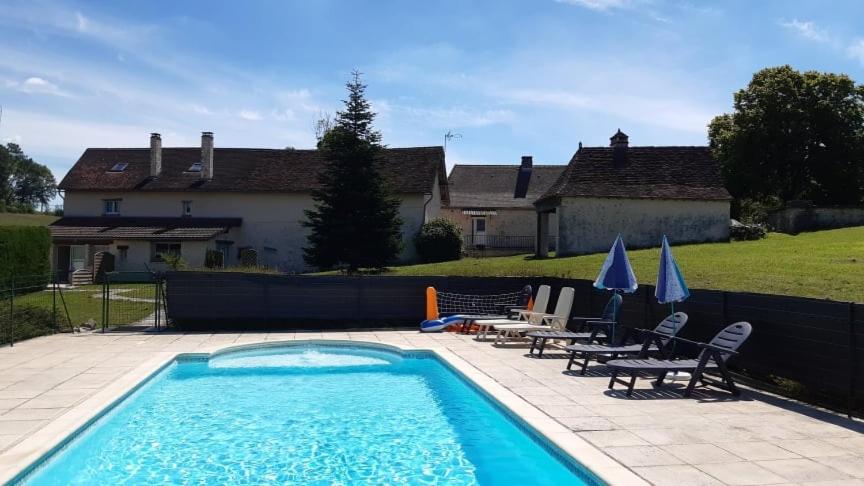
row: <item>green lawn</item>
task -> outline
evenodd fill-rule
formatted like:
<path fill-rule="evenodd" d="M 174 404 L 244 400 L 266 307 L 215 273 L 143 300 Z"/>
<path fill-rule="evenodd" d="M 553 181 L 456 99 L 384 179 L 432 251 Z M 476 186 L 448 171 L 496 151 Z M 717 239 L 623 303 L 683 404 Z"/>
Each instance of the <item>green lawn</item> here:
<path fill-rule="evenodd" d="M 806 233 L 795 236 L 772 233 L 764 240 L 756 241 L 673 246 L 673 252 L 689 286 L 698 289 L 716 289 L 803 296 L 848 301 L 864 302 L 864 227 Z M 602 253 L 582 256 L 536 260 L 528 255 L 488 258 L 469 258 L 458 261 L 397 267 L 391 269 L 390 275 L 518 276 L 549 276 L 594 279 L 606 255 Z M 635 273 L 640 283 L 651 284 L 655 282 L 658 266 L 659 248 L 628 252 Z"/>
<path fill-rule="evenodd" d="M 33 226 L 46 226 L 60 218 L 52 215 L 36 214 L 1 213 L 0 214 L 0 226 L 10 226 L 14 225 Z"/>
<path fill-rule="evenodd" d="M 78 326 L 92 320 L 100 327 L 102 323 L 102 285 L 87 285 L 68 290 L 62 290 L 62 300 L 60 295 L 56 296 L 58 319 L 63 327 L 68 327 L 63 302 L 64 300 L 68 311 L 69 319 L 74 326 Z M 109 310 L 110 314 L 110 322 L 111 326 L 130 324 L 141 320 L 154 312 L 154 284 L 117 284 L 110 286 L 114 295 L 146 300 L 147 301 L 110 300 Z M 55 297 L 50 290 L 27 293 L 15 298 L 14 305 L 36 307 L 52 311 Z"/>

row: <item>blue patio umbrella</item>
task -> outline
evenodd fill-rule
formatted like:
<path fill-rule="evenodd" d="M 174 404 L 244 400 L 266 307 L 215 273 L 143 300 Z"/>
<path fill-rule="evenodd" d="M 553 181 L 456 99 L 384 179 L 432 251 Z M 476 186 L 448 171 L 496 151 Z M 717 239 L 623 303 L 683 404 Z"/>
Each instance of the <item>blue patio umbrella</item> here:
<path fill-rule="evenodd" d="M 659 268 L 656 285 L 655 296 L 659 304 L 670 304 L 672 314 L 674 314 L 674 304 L 677 302 L 682 302 L 690 296 L 689 290 L 678 266 L 672 254 L 670 246 L 667 238 L 664 234 L 662 242 Z M 676 322 L 675 334 L 678 331 Z M 672 344 L 674 354 L 674 340 Z"/>
<path fill-rule="evenodd" d="M 606 290 L 611 290 L 617 294 L 618 292 L 631 293 L 635 292 L 638 287 L 635 275 L 633 271 L 626 253 L 626 249 L 622 238 L 619 233 L 616 239 L 606 258 L 598 276 L 594 283 L 595 288 Z M 613 323 L 611 339 L 614 343 L 615 326 Z M 618 309 L 615 309 L 614 321 L 617 321 L 618 315 L 617 316 Z"/>
<path fill-rule="evenodd" d="M 655 296 L 660 304 L 670 303 L 674 314 L 674 303 L 686 300 L 690 294 L 689 290 L 677 264 L 672 254 L 667 237 L 663 236 L 660 258 L 660 262 L 656 285 Z"/>

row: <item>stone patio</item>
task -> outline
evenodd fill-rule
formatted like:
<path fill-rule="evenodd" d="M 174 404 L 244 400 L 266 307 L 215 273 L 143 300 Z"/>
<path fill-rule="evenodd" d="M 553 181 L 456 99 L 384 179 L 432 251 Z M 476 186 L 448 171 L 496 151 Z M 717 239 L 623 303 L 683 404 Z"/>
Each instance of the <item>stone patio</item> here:
<path fill-rule="evenodd" d="M 444 350 L 460 358 L 470 375 L 493 380 L 542 412 L 522 403 L 517 411 L 551 418 L 572 431 L 559 439 L 581 444 L 580 437 L 642 478 L 655 485 L 761 485 L 766 484 L 835 485 L 864 485 L 864 423 L 750 389 L 737 399 L 723 392 L 698 391 L 693 399 L 683 399 L 671 391 L 653 389 L 647 380 L 641 380 L 633 397 L 628 399 L 622 391 L 607 391 L 608 374 L 602 365 L 591 366 L 587 376 L 566 372 L 564 354 L 548 348 L 542 359 L 527 357 L 527 346 L 518 343 L 500 347 L 459 334 L 420 334 L 415 331 L 382 331 L 376 332 L 189 333 L 119 333 L 46 336 L 0 349 L 0 465 L 20 469 L 28 463 L 15 453 L 28 441 L 58 441 L 71 432 L 63 427 L 74 418 L 85 419 L 97 413 L 100 407 L 89 408 L 100 396 L 119 395 L 178 353 L 214 351 L 229 346 L 266 341 L 329 339 L 376 342 L 409 348 Z"/>

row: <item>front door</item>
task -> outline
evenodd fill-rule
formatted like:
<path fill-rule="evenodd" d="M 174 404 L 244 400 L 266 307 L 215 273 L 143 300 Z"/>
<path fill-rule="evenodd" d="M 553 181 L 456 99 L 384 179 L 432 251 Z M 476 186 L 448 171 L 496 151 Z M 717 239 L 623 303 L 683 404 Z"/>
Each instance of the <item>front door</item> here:
<path fill-rule="evenodd" d="M 57 273 L 58 282 L 69 283 L 70 254 L 70 247 L 67 245 L 56 245 L 56 254 L 55 269 Z"/>
<path fill-rule="evenodd" d="M 74 245 L 70 247 L 70 270 L 73 272 L 79 270 L 85 269 L 86 265 L 86 256 L 87 254 L 85 245 Z"/>
<path fill-rule="evenodd" d="M 472 230 L 473 242 L 474 246 L 486 246 L 486 217 L 478 217 L 472 219 Z"/>

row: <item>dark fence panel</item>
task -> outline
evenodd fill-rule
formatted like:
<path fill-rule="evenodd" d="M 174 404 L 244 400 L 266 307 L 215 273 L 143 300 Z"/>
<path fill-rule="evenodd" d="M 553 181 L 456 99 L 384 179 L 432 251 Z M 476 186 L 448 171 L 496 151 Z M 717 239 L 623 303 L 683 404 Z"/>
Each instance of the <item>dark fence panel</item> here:
<path fill-rule="evenodd" d="M 433 286 L 440 291 L 477 294 L 513 292 L 528 284 L 536 288 L 542 284 L 551 285 L 553 289 L 548 311 L 553 310 L 561 286 L 573 286 L 576 292 L 573 316 L 598 316 L 608 300 L 610 294 L 594 289 L 591 281 L 556 278 L 524 277 L 499 277 L 283 276 L 233 273 L 174 272 L 166 274 L 167 317 L 182 329 L 246 329 L 267 327 L 328 328 L 415 326 L 425 318 L 425 288 Z M 837 406 L 838 399 L 855 408 L 863 393 L 858 386 L 864 373 L 864 305 L 805 298 L 693 289 L 691 297 L 674 308 L 688 314 L 690 319 L 681 336 L 698 341 L 708 341 L 725 326 L 737 321 L 749 321 L 754 327 L 754 332 L 734 364 L 739 371 L 777 383 L 776 378 L 791 380 L 805 387 L 807 395 Z M 635 294 L 625 296 L 619 319 L 622 324 L 631 327 L 652 328 L 671 311 L 670 306 L 656 304 L 653 286 L 643 284 Z"/>

